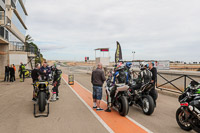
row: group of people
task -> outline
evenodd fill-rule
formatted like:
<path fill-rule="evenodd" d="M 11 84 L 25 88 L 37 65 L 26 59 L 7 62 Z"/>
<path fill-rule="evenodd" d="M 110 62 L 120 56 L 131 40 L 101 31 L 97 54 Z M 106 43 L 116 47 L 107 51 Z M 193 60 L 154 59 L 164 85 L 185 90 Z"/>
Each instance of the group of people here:
<path fill-rule="evenodd" d="M 4 81 L 10 82 L 8 81 L 13 82 L 15 81 L 15 74 L 16 68 L 14 64 L 13 63 L 10 67 L 9 65 L 9 63 L 6 67 L 5 65 L 5 76 Z"/>
<path fill-rule="evenodd" d="M 32 71 L 31 75 L 33 83 L 38 82 L 42 80 L 43 81 L 48 81 L 50 80 L 50 76 L 48 75 L 53 74 L 53 83 L 52 94 L 53 92 L 51 99 L 52 102 L 58 100 L 59 98 L 58 92 L 59 94 L 58 88 L 60 85 L 62 71 L 59 69 L 57 69 L 56 65 L 52 67 L 49 67 L 47 63 L 48 62 L 44 62 L 42 66 L 38 63 L 37 63 L 35 68 Z M 35 101 L 37 100 L 37 98 L 35 94 L 35 87 L 33 91 L 33 96 L 32 100 Z"/>
<path fill-rule="evenodd" d="M 8 81 L 13 82 L 16 80 L 15 74 L 16 72 L 16 67 L 13 63 L 10 67 L 9 65 L 9 63 L 6 67 L 5 65 L 5 74 L 4 81 L 7 82 L 5 81 L 10 82 Z M 20 75 L 19 74 L 21 81 L 23 81 L 25 80 L 25 73 L 26 69 L 25 71 L 25 65 L 21 62 L 19 67 L 19 71 Z"/>
<path fill-rule="evenodd" d="M 133 79 L 136 83 L 133 87 L 134 90 L 140 89 L 143 84 L 147 83 L 151 83 L 153 86 L 149 94 L 153 99 L 156 107 L 156 101 L 158 96 L 155 87 L 155 85 L 157 81 L 157 70 L 155 66 L 154 68 L 154 62 L 145 63 L 141 63 L 140 66 L 140 71 L 138 77 L 135 79 L 132 77 L 130 69 L 132 64 L 130 62 L 124 63 L 123 61 L 119 61 L 116 65 L 114 71 L 109 73 L 113 76 L 113 85 L 118 84 L 123 84 L 127 86 L 130 82 L 131 79 Z M 97 110 L 97 111 L 101 111 L 103 110 L 100 106 L 100 102 L 102 98 L 102 87 L 106 79 L 104 73 L 104 72 L 102 69 L 102 65 L 100 62 L 97 67 L 97 69 L 92 72 L 91 81 L 93 85 L 93 108 Z M 107 103 L 108 108 L 104 111 L 108 112 L 111 112 L 111 101 Z M 123 70 L 123 71 L 120 70 L 124 69 Z"/>

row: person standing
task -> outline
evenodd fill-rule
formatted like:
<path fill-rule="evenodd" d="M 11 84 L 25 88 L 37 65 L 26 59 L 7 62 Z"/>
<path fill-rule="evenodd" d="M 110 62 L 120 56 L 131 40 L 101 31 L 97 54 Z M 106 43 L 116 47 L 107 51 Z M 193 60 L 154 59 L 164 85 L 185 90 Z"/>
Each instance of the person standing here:
<path fill-rule="evenodd" d="M 4 81 L 7 81 L 8 83 L 9 79 L 9 63 L 6 67 L 5 65 L 5 76 Z"/>
<path fill-rule="evenodd" d="M 24 83 L 25 77 L 25 66 L 21 61 L 20 65 L 21 64 L 19 68 L 20 76 L 21 81 L 23 81 Z M 23 75 L 23 80 L 22 78 Z"/>
<path fill-rule="evenodd" d="M 45 72 L 45 76 L 42 77 L 42 79 L 48 81 L 49 79 L 49 75 L 51 72 L 50 68 L 48 66 L 47 62 L 44 62 L 42 67 L 40 69 L 44 74 Z"/>
<path fill-rule="evenodd" d="M 91 80 L 93 87 L 93 106 L 94 110 L 96 108 L 97 111 L 101 111 L 104 109 L 100 108 L 100 102 L 102 98 L 102 88 L 103 84 L 106 79 L 104 73 L 104 71 L 102 69 L 102 65 L 100 62 L 97 67 L 97 69 L 92 72 Z"/>
<path fill-rule="evenodd" d="M 9 69 L 10 73 L 10 82 L 14 82 L 14 69 L 12 64 L 10 68 L 9 67 L 10 71 Z"/>
<path fill-rule="evenodd" d="M 55 102 L 53 101 L 59 100 L 59 97 L 58 92 L 59 94 L 58 87 L 60 86 L 60 82 L 62 77 L 62 71 L 56 68 L 55 70 L 55 74 L 53 80 L 54 78 L 53 82 L 53 86 L 54 86 L 52 89 L 53 93 L 52 91 L 53 94 L 50 101 Z"/>
<path fill-rule="evenodd" d="M 153 88 L 151 90 L 149 94 L 151 95 L 154 101 L 156 107 L 156 101 L 158 97 L 158 94 L 155 88 L 155 87 L 157 80 L 157 70 L 154 66 L 154 62 L 149 62 L 149 68 L 152 73 L 152 78 L 151 83 L 153 84 Z"/>
<path fill-rule="evenodd" d="M 14 82 L 16 80 L 15 77 L 16 68 L 14 64 L 13 63 L 14 73 L 14 77 L 13 75 Z"/>

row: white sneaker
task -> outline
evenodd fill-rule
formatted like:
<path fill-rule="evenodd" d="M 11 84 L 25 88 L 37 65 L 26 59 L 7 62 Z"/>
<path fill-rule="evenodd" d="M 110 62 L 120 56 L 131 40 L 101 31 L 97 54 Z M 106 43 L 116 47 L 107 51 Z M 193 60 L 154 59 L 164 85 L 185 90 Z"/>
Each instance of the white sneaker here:
<path fill-rule="evenodd" d="M 50 101 L 52 102 L 56 101 L 56 94 L 53 94 Z"/>
<path fill-rule="evenodd" d="M 59 100 L 59 96 L 56 96 L 56 100 Z"/>

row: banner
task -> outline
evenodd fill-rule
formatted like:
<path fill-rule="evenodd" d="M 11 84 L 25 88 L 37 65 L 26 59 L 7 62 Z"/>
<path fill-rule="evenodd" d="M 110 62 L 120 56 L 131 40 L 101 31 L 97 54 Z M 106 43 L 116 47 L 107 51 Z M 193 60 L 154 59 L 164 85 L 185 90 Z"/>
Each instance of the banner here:
<path fill-rule="evenodd" d="M 117 40 L 117 48 L 115 54 L 115 63 L 116 63 L 120 60 L 122 60 L 122 53 L 120 44 Z"/>

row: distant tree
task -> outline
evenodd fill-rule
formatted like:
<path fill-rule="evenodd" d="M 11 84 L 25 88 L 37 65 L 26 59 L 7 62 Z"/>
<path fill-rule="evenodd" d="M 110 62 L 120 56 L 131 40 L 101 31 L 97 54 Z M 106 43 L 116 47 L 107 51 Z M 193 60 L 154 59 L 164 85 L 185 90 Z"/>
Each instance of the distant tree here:
<path fill-rule="evenodd" d="M 31 36 L 30 35 L 26 35 L 25 40 L 25 42 L 32 42 L 33 40 Z"/>
<path fill-rule="evenodd" d="M 33 42 L 33 38 L 29 35 L 26 35 L 25 39 L 25 43 L 26 51 L 29 52 L 33 47 L 34 49 L 34 53 L 36 56 L 35 60 L 35 64 L 40 63 L 41 63 L 45 60 L 47 59 L 44 59 L 42 54 L 40 52 L 39 54 L 39 49 L 37 45 Z"/>

